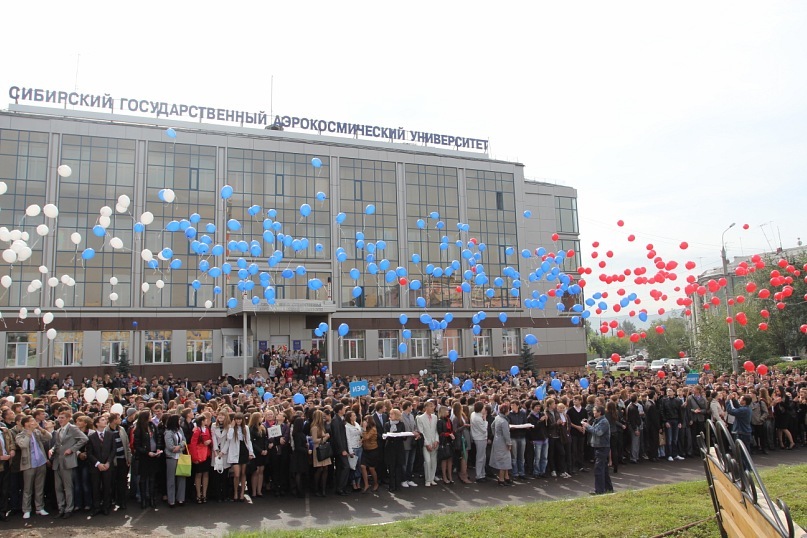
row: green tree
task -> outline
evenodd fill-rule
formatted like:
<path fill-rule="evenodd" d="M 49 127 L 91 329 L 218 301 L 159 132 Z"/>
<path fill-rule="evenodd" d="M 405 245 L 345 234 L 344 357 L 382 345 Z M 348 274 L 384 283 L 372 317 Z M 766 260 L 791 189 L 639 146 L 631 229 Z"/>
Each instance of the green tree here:
<path fill-rule="evenodd" d="M 525 343 L 523 343 L 520 354 L 521 364 L 522 370 L 528 371 L 526 370 L 534 371 L 534 354 L 530 346 Z"/>
<path fill-rule="evenodd" d="M 624 331 L 626 335 L 630 335 L 630 334 L 638 332 L 638 328 L 631 320 L 625 320 L 620 324 L 619 328 Z"/>
<path fill-rule="evenodd" d="M 610 357 L 613 353 L 617 353 L 621 356 L 627 355 L 630 348 L 630 343 L 628 339 L 611 336 L 598 335 L 592 336 L 589 340 L 589 351 L 598 357 Z"/>
<path fill-rule="evenodd" d="M 432 347 L 429 371 L 434 377 L 436 379 L 441 379 L 446 372 L 448 359 L 444 357 L 441 357 L 441 346 L 439 341 L 433 337 L 432 340 Z"/>
<path fill-rule="evenodd" d="M 690 336 L 685 319 L 674 317 L 668 317 L 668 318 L 654 322 L 648 330 L 645 342 L 649 358 L 653 360 L 663 358 L 677 358 L 682 351 L 689 356 L 690 342 Z M 664 329 L 660 334 L 656 328 L 662 326 Z"/>
<path fill-rule="evenodd" d="M 118 362 L 116 367 L 118 372 L 119 373 L 125 376 L 131 372 L 131 365 L 128 359 L 128 355 L 125 349 L 119 353 Z"/>

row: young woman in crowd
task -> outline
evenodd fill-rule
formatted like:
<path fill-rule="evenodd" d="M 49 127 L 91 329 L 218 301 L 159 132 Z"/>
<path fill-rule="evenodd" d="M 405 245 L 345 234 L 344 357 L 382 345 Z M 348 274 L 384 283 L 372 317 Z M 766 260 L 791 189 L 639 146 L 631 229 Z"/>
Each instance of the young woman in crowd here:
<path fill-rule="evenodd" d="M 212 480 L 213 491 L 218 502 L 223 502 L 229 499 L 227 492 L 229 483 L 228 474 L 230 466 L 228 459 L 229 443 L 228 434 L 230 421 L 229 412 L 223 408 L 218 411 L 215 424 L 211 428 L 213 454 L 212 452 L 213 463 L 211 466 L 213 471 Z"/>
<path fill-rule="evenodd" d="M 252 443 L 252 449 L 255 457 L 248 465 L 253 468 L 251 473 L 250 488 L 250 492 L 253 497 L 259 498 L 263 497 L 264 475 L 264 471 L 268 461 L 269 441 L 266 428 L 263 423 L 263 414 L 257 411 L 251 414 L 249 422 L 249 430 Z"/>
<path fill-rule="evenodd" d="M 209 474 L 211 467 L 211 459 L 213 448 L 213 442 L 212 433 L 209 428 L 210 424 L 210 420 L 206 414 L 202 414 L 195 419 L 196 426 L 193 432 L 189 448 L 192 460 L 192 474 L 193 472 L 197 504 L 202 504 L 207 502 L 207 492 L 209 481 Z"/>
<path fill-rule="evenodd" d="M 254 458 L 254 454 L 248 428 L 245 423 L 243 413 L 239 412 L 234 416 L 228 432 L 228 438 L 230 445 L 228 455 L 228 460 L 233 470 L 233 500 L 239 502 L 245 502 L 246 480 L 246 467 L 250 460 Z"/>
<path fill-rule="evenodd" d="M 332 463 L 331 457 L 319 458 L 320 447 L 324 447 L 329 442 L 330 434 L 325 430 L 324 416 L 323 412 L 318 409 L 314 411 L 310 428 L 310 432 L 313 443 L 313 458 L 315 497 L 326 497 L 326 486 L 328 475 L 328 470 Z"/>

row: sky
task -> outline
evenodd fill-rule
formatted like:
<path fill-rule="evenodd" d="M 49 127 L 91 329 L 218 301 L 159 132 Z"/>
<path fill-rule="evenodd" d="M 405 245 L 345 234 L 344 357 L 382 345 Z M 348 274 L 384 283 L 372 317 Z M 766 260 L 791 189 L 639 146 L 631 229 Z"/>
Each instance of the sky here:
<path fill-rule="evenodd" d="M 807 53 L 807 2 L 522 2 L 495 6 L 489 2 L 311 2 L 214 4 L 181 2 L 88 2 L 12 3 L 4 7 L 4 46 L 0 51 L 0 87 L 5 94 L 11 85 L 71 90 L 247 110 L 270 110 L 270 80 L 274 79 L 272 107 L 275 114 L 333 119 L 490 139 L 492 158 L 523 162 L 527 177 L 577 188 L 583 257 L 586 266 L 599 261 L 607 249 L 614 253 L 606 272 L 647 265 L 645 245 L 650 242 L 666 260 L 695 261 L 699 272 L 720 264 L 721 233 L 732 223 L 738 224 L 725 234 L 728 257 L 745 256 L 802 241 L 807 242 Z M 590 277 L 589 293 L 602 288 Z"/>

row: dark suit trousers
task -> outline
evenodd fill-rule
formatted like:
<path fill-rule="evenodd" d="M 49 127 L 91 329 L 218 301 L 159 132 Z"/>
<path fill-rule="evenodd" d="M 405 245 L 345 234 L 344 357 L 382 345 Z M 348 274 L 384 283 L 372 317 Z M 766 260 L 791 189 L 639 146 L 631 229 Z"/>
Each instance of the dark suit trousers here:
<path fill-rule="evenodd" d="M 571 437 L 571 458 L 573 467 L 573 471 L 576 471 L 580 468 L 584 467 L 584 458 L 585 436 L 572 434 Z"/>
<path fill-rule="evenodd" d="M 113 466 L 106 471 L 100 471 L 95 467 L 91 467 L 90 472 L 93 491 L 93 506 L 94 510 L 103 509 L 105 512 L 110 510 L 113 492 L 112 488 L 113 476 L 115 471 Z"/>
<path fill-rule="evenodd" d="M 8 510 L 11 475 L 12 473 L 7 469 L 0 472 L 0 513 L 5 514 Z M 5 465 L 3 462 L 1 465 Z"/>
<path fill-rule="evenodd" d="M 349 460 L 347 456 L 342 456 L 341 453 L 334 455 L 336 465 L 336 472 L 334 482 L 336 491 L 339 492 L 345 490 L 347 486 L 350 471 Z"/>
<path fill-rule="evenodd" d="M 116 460 L 116 465 L 110 469 L 110 472 L 114 472 L 113 487 L 115 494 L 115 503 L 123 508 L 126 508 L 127 502 L 127 491 L 129 468 L 124 457 L 124 459 Z"/>

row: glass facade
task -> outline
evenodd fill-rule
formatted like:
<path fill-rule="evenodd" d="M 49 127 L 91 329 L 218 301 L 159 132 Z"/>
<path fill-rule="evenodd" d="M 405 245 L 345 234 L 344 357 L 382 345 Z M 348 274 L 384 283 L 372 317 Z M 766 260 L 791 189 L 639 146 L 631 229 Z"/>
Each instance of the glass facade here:
<path fill-rule="evenodd" d="M 468 204 L 468 219 L 473 237 L 486 246 L 482 259 L 483 266 L 491 281 L 496 277 L 502 275 L 508 263 L 518 266 L 517 254 L 511 255 L 511 260 L 507 261 L 505 251 L 507 247 L 514 247 L 518 246 L 516 227 L 516 207 L 513 174 L 475 170 L 466 170 L 466 189 Z M 498 287 L 491 282 L 485 286 L 473 286 L 471 294 L 471 308 L 520 307 L 520 297 L 510 296 L 510 279 L 505 279 L 505 285 Z M 485 292 L 490 287 L 495 293 L 493 298 L 486 297 Z"/>
<path fill-rule="evenodd" d="M 462 349 L 462 331 L 459 329 L 447 329 L 443 331 L 441 343 L 442 356 L 447 356 L 450 351 L 455 350 L 459 356 L 463 356 Z"/>
<path fill-rule="evenodd" d="M 130 333 L 127 331 L 105 331 L 101 333 L 101 361 L 102 365 L 114 365 L 119 363 L 121 357 L 126 356 L 131 360 L 129 353 L 129 347 Z"/>
<path fill-rule="evenodd" d="M 182 266 L 178 269 L 169 269 L 170 260 L 160 261 L 156 270 L 143 265 L 144 281 L 151 284 L 150 289 L 143 294 L 143 305 L 147 307 L 203 308 L 205 300 L 213 300 L 213 291 L 214 281 L 198 272 L 198 265 L 202 258 L 191 250 L 191 242 L 184 232 L 167 232 L 159 229 L 160 224 L 175 221 L 189 220 L 195 213 L 201 218 L 195 226 L 198 241 L 204 236 L 207 223 L 215 223 L 218 195 L 215 191 L 216 149 L 212 147 L 182 144 L 152 142 L 148 144 L 146 206 L 154 215 L 156 225 L 149 227 L 135 241 L 135 253 L 146 247 L 156 255 L 167 247 L 173 251 L 173 259 L 182 259 Z M 158 196 L 159 190 L 170 188 L 175 192 L 176 198 L 172 203 L 161 203 Z M 198 278 L 201 284 L 198 290 L 192 288 L 190 283 Z M 208 261 L 213 266 L 220 265 L 218 260 L 212 258 Z M 158 279 L 165 283 L 162 289 L 155 285 Z"/>
<path fill-rule="evenodd" d="M 7 337 L 6 352 L 6 368 L 25 367 L 37 367 L 37 345 L 38 333 L 32 332 L 10 332 L 5 336 Z"/>
<path fill-rule="evenodd" d="M 442 268 L 448 267 L 457 254 L 448 254 L 453 245 L 444 251 L 440 248 L 442 236 L 451 236 L 457 230 L 448 229 L 459 221 L 459 201 L 457 169 L 447 167 L 407 164 L 405 169 L 407 232 L 409 255 L 408 265 L 411 278 L 423 280 L 421 290 L 410 291 L 409 299 L 410 305 L 415 305 L 418 297 L 424 297 L 427 307 L 452 308 L 462 308 L 463 295 L 455 290 L 461 283 L 461 274 L 452 272 L 451 276 L 442 275 L 438 277 L 426 274 L 426 266 L 430 264 Z M 418 265 L 411 261 L 411 254 L 420 254 L 421 261 Z M 420 218 L 427 224 L 422 229 L 416 224 Z M 438 219 L 429 218 L 432 213 L 437 213 Z"/>
<path fill-rule="evenodd" d="M 410 358 L 426 358 L 430 356 L 431 350 L 431 336 L 430 331 L 421 329 L 417 330 L 413 330 L 409 342 L 408 350 Z"/>
<path fill-rule="evenodd" d="M 520 330 L 516 328 L 502 328 L 502 335 L 503 355 L 518 355 L 520 352 Z"/>
<path fill-rule="evenodd" d="M 342 355 L 342 360 L 365 359 L 365 335 L 364 331 L 350 331 L 341 339 Z"/>
<path fill-rule="evenodd" d="M 579 233 L 577 206 L 577 199 L 572 197 L 555 196 L 555 203 L 557 226 L 557 232 L 564 233 L 575 234 Z"/>
<path fill-rule="evenodd" d="M 393 359 L 398 358 L 399 353 L 398 349 L 399 337 L 399 332 L 396 330 L 381 330 L 378 334 L 378 357 L 381 359 Z"/>
<path fill-rule="evenodd" d="M 341 196 L 340 209 L 346 216 L 344 223 L 338 226 L 339 244 L 347 253 L 347 260 L 341 264 L 341 307 L 346 308 L 396 308 L 400 306 L 400 286 L 396 278 L 389 282 L 386 274 L 398 266 L 397 192 L 395 163 L 342 158 L 339 170 Z M 377 267 L 388 262 L 390 267 L 386 270 L 380 269 L 373 275 L 369 270 L 369 264 L 374 262 Z M 356 281 L 349 275 L 354 267 L 360 274 Z M 367 205 L 375 206 L 375 214 L 366 215 Z M 360 294 L 353 292 L 356 287 L 362 290 Z"/>
<path fill-rule="evenodd" d="M 474 335 L 473 340 L 474 356 L 491 356 L 491 329 L 482 329 L 479 335 Z"/>
<path fill-rule="evenodd" d="M 40 305 L 40 290 L 30 294 L 26 289 L 32 280 L 44 278 L 37 269 L 42 263 L 43 240 L 35 235 L 32 225 L 44 223 L 52 227 L 54 222 L 41 214 L 36 217 L 27 217 L 25 211 L 28 206 L 35 204 L 41 206 L 45 204 L 48 154 L 48 134 L 44 133 L 12 130 L 0 130 L 0 180 L 6 184 L 7 190 L 0 198 L 0 236 L 3 241 L 9 241 L 7 234 L 13 234 L 13 230 L 17 229 L 32 236 L 27 242 L 32 251 L 30 258 L 13 263 L 3 274 L 12 277 L 12 283 L 7 292 L 0 294 L 0 306 L 19 307 Z M 10 247 L 4 245 L 3 250 Z"/>
<path fill-rule="evenodd" d="M 213 335 L 211 330 L 192 330 L 186 332 L 186 358 L 187 362 L 213 362 L 213 347 L 212 345 Z"/>
<path fill-rule="evenodd" d="M 82 362 L 82 354 L 84 333 L 79 331 L 59 331 L 54 341 L 54 366 L 80 366 Z"/>
<path fill-rule="evenodd" d="M 161 363 L 171 363 L 171 341 L 172 331 L 144 331 L 143 334 L 145 345 L 145 354 L 144 361 L 146 364 Z"/>

